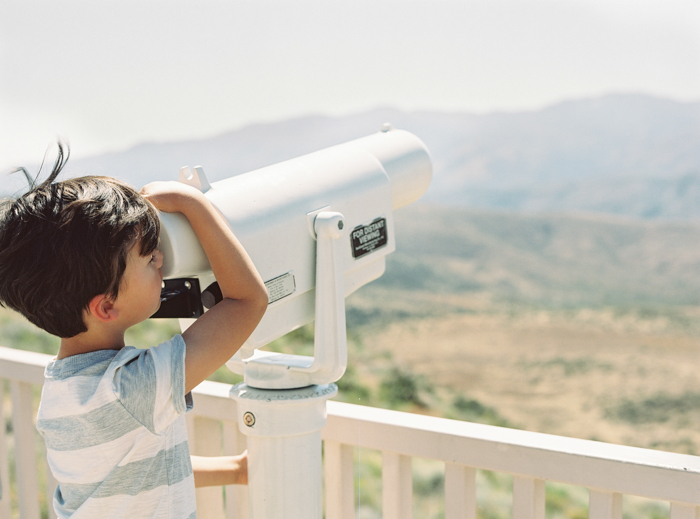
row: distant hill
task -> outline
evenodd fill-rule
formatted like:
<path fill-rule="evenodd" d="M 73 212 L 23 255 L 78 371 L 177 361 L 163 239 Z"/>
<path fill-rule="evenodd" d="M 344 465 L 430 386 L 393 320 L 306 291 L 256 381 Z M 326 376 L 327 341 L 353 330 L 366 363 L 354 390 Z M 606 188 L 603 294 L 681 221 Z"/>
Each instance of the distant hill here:
<path fill-rule="evenodd" d="M 471 114 L 424 112 L 407 113 L 386 109 L 341 117 L 310 116 L 276 123 L 253 125 L 209 139 L 161 143 L 145 143 L 127 150 L 69 162 L 72 174 L 109 174 L 139 185 L 157 179 L 175 179 L 182 165 L 202 165 L 211 181 L 222 179 L 376 132 L 384 121 L 413 132 L 425 142 L 432 154 L 435 170 L 433 182 L 423 201 L 435 204 L 471 208 L 492 208 L 534 212 L 586 211 L 650 218 L 700 218 L 700 102 L 682 103 L 640 95 L 613 95 L 594 99 L 564 102 L 539 111 L 515 113 Z"/>
<path fill-rule="evenodd" d="M 649 309 L 700 304 L 700 223 L 649 221 L 585 215 L 527 215 L 508 212 L 448 208 L 423 204 L 401 208 L 395 215 L 397 251 L 388 257 L 385 274 L 350 298 L 349 322 L 360 324 L 381 314 L 390 319 L 420 315 L 430 316 L 454 311 L 459 305 L 459 296 L 486 294 L 495 309 L 513 303 L 548 308 L 613 307 L 621 309 L 645 308 Z"/>

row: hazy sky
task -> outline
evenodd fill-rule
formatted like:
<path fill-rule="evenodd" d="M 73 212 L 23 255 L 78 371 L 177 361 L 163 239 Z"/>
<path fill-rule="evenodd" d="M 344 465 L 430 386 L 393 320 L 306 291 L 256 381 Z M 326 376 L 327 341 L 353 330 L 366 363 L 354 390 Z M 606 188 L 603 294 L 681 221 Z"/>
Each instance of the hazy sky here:
<path fill-rule="evenodd" d="M 226 1 L 200 0 L 110 0 L 68 1 L 0 0 L 0 168 L 39 161 L 48 145 L 61 136 L 69 141 L 75 157 L 126 147 L 145 140 L 165 140 L 209 136 L 253 122 L 277 120 L 311 113 L 345 114 L 387 105 L 397 108 L 476 112 L 534 109 L 563 100 L 625 92 L 646 93 L 684 101 L 700 101 L 700 2 L 696 0 L 490 0 L 484 1 L 410 0 Z"/>

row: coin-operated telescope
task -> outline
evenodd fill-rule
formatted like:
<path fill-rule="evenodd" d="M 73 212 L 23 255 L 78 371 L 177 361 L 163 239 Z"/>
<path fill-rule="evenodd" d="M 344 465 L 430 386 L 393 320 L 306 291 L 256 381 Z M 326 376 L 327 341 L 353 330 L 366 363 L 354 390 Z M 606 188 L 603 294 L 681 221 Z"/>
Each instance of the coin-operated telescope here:
<path fill-rule="evenodd" d="M 345 316 L 345 297 L 385 272 L 385 256 L 395 250 L 393 211 L 418 199 L 428 189 L 433 168 L 425 145 L 412 134 L 384 125 L 379 133 L 261 169 L 209 184 L 201 168 L 182 168 L 179 180 L 201 189 L 223 216 L 247 251 L 269 290 L 268 310 L 254 333 L 226 366 L 244 376 L 244 383 L 234 387 L 231 395 L 238 403 L 238 426 L 248 438 L 250 518 L 321 519 L 321 448 L 320 431 L 325 424 L 325 401 L 338 392 L 334 382 L 342 376 L 347 364 Z M 185 217 L 179 214 L 162 214 L 163 271 L 166 283 L 158 316 L 195 318 L 222 298 L 206 257 Z M 314 356 L 284 355 L 258 349 L 310 321 L 315 321 Z"/>

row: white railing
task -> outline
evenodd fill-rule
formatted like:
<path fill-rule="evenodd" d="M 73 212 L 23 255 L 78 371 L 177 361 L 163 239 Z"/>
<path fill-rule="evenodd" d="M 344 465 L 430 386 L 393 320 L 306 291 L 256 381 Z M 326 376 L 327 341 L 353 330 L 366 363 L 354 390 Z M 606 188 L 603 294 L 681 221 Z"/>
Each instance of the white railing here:
<path fill-rule="evenodd" d="M 412 457 L 440 460 L 445 464 L 445 519 L 476 519 L 476 469 L 482 469 L 511 474 L 513 478 L 512 510 L 514 519 L 545 519 L 545 482 L 552 481 L 584 487 L 589 490 L 589 518 L 594 519 L 622 519 L 622 494 L 640 496 L 670 503 L 670 519 L 700 519 L 700 457 L 601 443 L 385 410 L 330 401 L 328 405 L 328 423 L 323 431 L 326 499 L 326 518 L 331 519 L 352 519 L 355 515 L 353 448 L 374 449 L 382 451 L 382 506 L 384 519 L 406 519 L 412 517 Z M 7 405 L 0 384 L 0 418 L 4 425 L 6 407 L 11 407 L 13 430 L 11 439 L 0 426 L 0 481 L 3 491 L 0 501 L 0 518 L 11 518 L 11 504 L 8 453 L 11 448 L 15 454 L 15 476 L 19 514 L 22 519 L 40 518 L 39 473 L 46 470 L 42 453 L 37 457 L 37 436 L 34 425 L 36 395 L 32 386 L 41 386 L 48 356 L 0 347 L 0 379 L 10 380 L 11 406 Z M 228 397 L 229 385 L 205 381 L 195 391 L 195 410 L 188 415 L 191 451 L 200 455 L 235 454 L 245 449 L 245 438 L 230 418 L 235 417 L 235 402 Z M 246 487 L 232 486 L 222 492 L 219 488 L 197 490 L 198 516 L 204 519 L 242 519 L 247 517 Z M 56 484 L 49 476 L 47 500 Z"/>

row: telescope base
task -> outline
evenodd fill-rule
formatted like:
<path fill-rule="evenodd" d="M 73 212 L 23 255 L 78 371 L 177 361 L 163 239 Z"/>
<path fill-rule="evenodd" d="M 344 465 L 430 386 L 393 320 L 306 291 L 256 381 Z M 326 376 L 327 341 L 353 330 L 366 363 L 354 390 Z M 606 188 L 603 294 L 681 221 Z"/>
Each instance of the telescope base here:
<path fill-rule="evenodd" d="M 321 430 L 326 424 L 326 401 L 337 394 L 337 386 L 332 384 L 285 390 L 271 390 L 252 388 L 243 383 L 232 387 L 231 396 L 237 403 L 238 425 L 242 433 L 248 437 L 249 519 L 322 519 L 322 457 Z"/>

